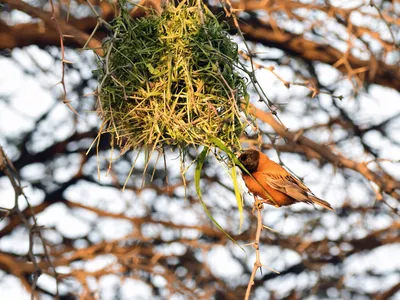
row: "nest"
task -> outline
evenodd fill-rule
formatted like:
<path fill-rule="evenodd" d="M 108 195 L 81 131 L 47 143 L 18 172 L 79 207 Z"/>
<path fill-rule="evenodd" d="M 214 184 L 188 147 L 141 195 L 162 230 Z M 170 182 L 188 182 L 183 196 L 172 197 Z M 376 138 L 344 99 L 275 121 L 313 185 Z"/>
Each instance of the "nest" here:
<path fill-rule="evenodd" d="M 241 76 L 237 45 L 232 41 L 227 32 L 227 25 L 219 23 L 216 17 L 202 4 L 183 1 L 176 7 L 172 5 L 166 6 L 161 14 L 149 9 L 146 17 L 132 19 L 126 5 L 121 3 L 121 13 L 111 24 L 112 35 L 103 45 L 106 55 L 99 60 L 99 83 L 98 95 L 104 122 L 100 133 L 111 133 L 122 150 L 140 149 L 144 147 L 159 148 L 168 147 L 184 149 L 190 146 L 215 146 L 215 137 L 230 149 L 240 148 L 239 138 L 244 128 L 241 111 L 244 99 L 248 99 L 246 89 L 246 80 Z"/>

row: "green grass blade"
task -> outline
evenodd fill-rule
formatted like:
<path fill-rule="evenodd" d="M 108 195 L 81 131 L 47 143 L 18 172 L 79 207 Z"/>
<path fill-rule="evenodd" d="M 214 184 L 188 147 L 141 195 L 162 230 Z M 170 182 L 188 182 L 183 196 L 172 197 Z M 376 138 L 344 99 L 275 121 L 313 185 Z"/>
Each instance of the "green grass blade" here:
<path fill-rule="evenodd" d="M 198 157 L 197 159 L 197 163 L 195 171 L 194 178 L 196 192 L 200 199 L 201 202 L 202 200 L 202 196 L 200 184 L 201 172 L 204 162 L 205 159 L 208 153 L 209 149 L 208 147 L 205 147 Z"/>
<path fill-rule="evenodd" d="M 227 154 L 233 163 L 234 165 L 231 169 L 231 175 L 234 187 L 234 190 L 238 208 L 240 219 L 239 227 L 239 231 L 240 233 L 242 228 L 243 222 L 243 201 L 241 193 L 239 188 L 235 166 L 238 165 L 242 165 L 233 152 L 229 150 L 229 148 L 219 139 L 214 137 L 210 139 L 216 146 Z"/>
<path fill-rule="evenodd" d="M 197 159 L 197 163 L 194 176 L 195 186 L 196 192 L 199 198 L 201 205 L 202 205 L 205 212 L 209 218 L 215 225 L 220 230 L 233 242 L 237 245 L 244 251 L 244 249 L 239 245 L 237 241 L 232 238 L 222 227 L 213 217 L 207 207 L 204 201 L 203 201 L 200 184 L 201 172 L 205 159 L 209 151 L 209 147 L 205 147 Z"/>
<path fill-rule="evenodd" d="M 227 147 L 223 141 L 216 137 L 212 137 L 210 140 L 215 146 L 226 153 L 234 164 L 239 166 L 240 167 L 244 168 L 244 167 L 234 153 Z"/>
<path fill-rule="evenodd" d="M 239 212 L 240 219 L 239 226 L 239 233 L 241 233 L 243 222 L 243 200 L 242 195 L 239 188 L 235 166 L 234 165 L 231 169 L 231 176 L 233 181 L 234 189 L 235 194 L 238 208 Z"/>

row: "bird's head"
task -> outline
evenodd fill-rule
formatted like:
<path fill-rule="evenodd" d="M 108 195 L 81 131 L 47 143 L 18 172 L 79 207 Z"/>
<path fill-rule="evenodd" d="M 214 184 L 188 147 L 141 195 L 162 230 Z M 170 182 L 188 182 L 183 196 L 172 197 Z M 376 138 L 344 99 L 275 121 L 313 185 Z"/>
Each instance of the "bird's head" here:
<path fill-rule="evenodd" d="M 256 150 L 250 149 L 248 149 L 243 152 L 242 152 L 238 158 L 239 160 L 246 169 L 251 173 L 255 172 L 257 170 L 259 162 L 260 154 L 260 152 Z"/>

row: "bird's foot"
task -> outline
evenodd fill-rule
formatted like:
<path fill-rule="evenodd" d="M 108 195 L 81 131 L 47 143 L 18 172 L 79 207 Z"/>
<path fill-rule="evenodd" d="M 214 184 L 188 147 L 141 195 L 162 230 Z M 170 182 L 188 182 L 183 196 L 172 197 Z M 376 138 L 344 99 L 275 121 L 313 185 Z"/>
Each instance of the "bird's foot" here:
<path fill-rule="evenodd" d="M 263 199 L 259 199 L 258 197 L 254 197 L 255 201 L 253 205 L 252 213 L 253 213 L 257 210 L 261 210 L 263 209 L 263 205 L 265 202 L 265 200 Z"/>

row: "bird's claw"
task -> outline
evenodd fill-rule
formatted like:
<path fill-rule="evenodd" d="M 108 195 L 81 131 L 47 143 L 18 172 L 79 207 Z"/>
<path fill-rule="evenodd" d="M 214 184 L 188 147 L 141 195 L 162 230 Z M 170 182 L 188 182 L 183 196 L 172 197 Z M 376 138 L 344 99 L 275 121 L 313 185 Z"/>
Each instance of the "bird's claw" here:
<path fill-rule="evenodd" d="M 263 208 L 263 204 L 266 202 L 262 199 L 258 199 L 260 198 L 255 197 L 255 201 L 253 206 L 252 213 L 253 213 L 257 210 L 262 210 Z"/>

